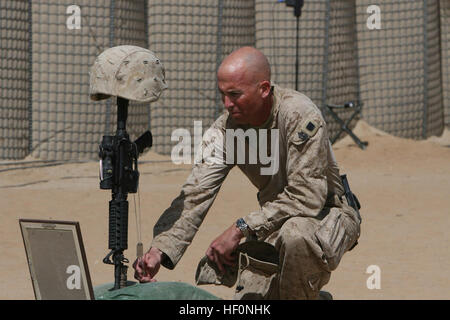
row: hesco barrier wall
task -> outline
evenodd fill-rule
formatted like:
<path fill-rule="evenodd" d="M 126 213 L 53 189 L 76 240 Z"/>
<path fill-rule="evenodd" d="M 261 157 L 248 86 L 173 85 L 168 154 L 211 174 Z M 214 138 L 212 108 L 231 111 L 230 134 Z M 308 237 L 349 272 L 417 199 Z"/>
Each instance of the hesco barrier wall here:
<path fill-rule="evenodd" d="M 443 79 L 442 84 L 444 104 L 444 121 L 446 126 L 450 126 L 450 1 L 443 0 L 440 2 L 441 32 L 441 47 L 442 59 L 441 57 L 442 65 L 442 75 Z"/>
<path fill-rule="evenodd" d="M 133 104 L 129 107 L 128 128 L 132 140 L 150 128 L 154 136 L 154 151 L 168 155 L 177 141 L 170 141 L 173 130 L 183 128 L 193 131 L 194 121 L 201 121 L 206 129 L 224 109 L 216 87 L 216 70 L 222 59 L 234 49 L 247 45 L 255 46 L 263 51 L 271 61 L 274 83 L 295 88 L 296 19 L 292 8 L 277 0 L 224 0 L 150 1 L 102 0 L 98 1 L 38 0 L 17 1 L 2 0 L 0 6 L 0 85 L 2 98 L 0 102 L 0 159 L 22 159 L 30 154 L 40 159 L 97 159 L 98 146 L 103 134 L 114 134 L 116 122 L 115 98 L 97 103 L 89 100 L 89 70 L 97 56 L 105 49 L 116 45 L 131 44 L 148 48 L 156 53 L 165 65 L 169 89 L 164 92 L 161 99 L 151 105 Z M 326 103 L 337 104 L 358 100 L 364 104 L 363 117 L 374 126 L 399 136 L 420 139 L 441 133 L 445 123 L 449 123 L 450 107 L 449 98 L 449 2 L 434 0 L 387 0 L 379 5 L 381 29 L 370 30 L 367 23 L 373 13 L 367 10 L 373 3 L 369 0 L 317 0 L 305 2 L 299 22 L 299 57 L 298 89 L 308 95 L 322 110 Z M 325 113 L 332 135 L 340 127 Z M 347 119 L 351 112 L 343 112 L 340 117 Z"/>
<path fill-rule="evenodd" d="M 254 6 L 253 1 L 241 1 L 237 0 L 229 1 L 170 1 L 149 1 L 148 12 L 149 47 L 160 55 L 166 69 L 166 77 L 169 88 L 164 92 L 161 98 L 152 105 L 151 112 L 151 126 L 154 139 L 154 150 L 161 153 L 170 154 L 174 142 L 170 141 L 172 131 L 177 128 L 185 128 L 193 133 L 194 121 L 201 121 L 205 130 L 222 111 L 221 102 L 216 86 L 216 70 L 222 58 L 236 48 L 247 45 L 254 45 Z"/>
<path fill-rule="evenodd" d="M 438 1 L 434 0 L 387 0 L 380 6 L 381 14 L 381 29 L 369 29 L 367 25 L 367 18 L 372 13 L 367 13 L 367 9 L 374 2 L 369 0 L 357 0 L 357 24 L 360 85 L 361 98 L 364 103 L 363 116 L 371 124 L 385 131 L 398 136 L 417 139 L 426 138 L 431 135 L 439 135 L 443 129 L 443 115 L 440 56 L 439 10 Z"/>
<path fill-rule="evenodd" d="M 30 79 L 29 78 L 30 73 L 29 52 L 30 43 L 29 28 L 29 15 L 30 11 L 28 1 L 1 1 L 0 4 L 0 158 L 5 159 L 18 159 L 23 158 L 29 153 L 29 113 L 31 100 L 29 94 Z"/>
<path fill-rule="evenodd" d="M 79 29 L 71 29 L 76 22 L 68 18 L 76 13 L 68 9 L 74 2 L 69 0 L 57 1 L 32 1 L 32 99 L 32 155 L 37 158 L 50 159 L 72 159 L 95 158 L 102 135 L 114 131 L 116 108 L 113 99 L 101 103 L 89 101 L 89 70 L 98 55 L 106 48 L 119 44 L 132 44 L 147 47 L 146 32 L 145 7 L 143 1 L 77 1 L 80 16 Z M 148 106 L 131 106 L 129 112 L 129 131 L 132 135 L 137 127 L 141 130 L 148 126 Z"/>
<path fill-rule="evenodd" d="M 358 100 L 357 55 L 355 25 L 355 8 L 353 0 L 333 1 L 319 0 L 317 1 L 306 1 L 299 20 L 298 81 L 298 90 L 310 97 L 317 106 L 323 109 L 324 104 L 342 104 L 346 102 Z M 283 86 L 296 88 L 296 55 L 297 19 L 292 8 L 271 0 L 256 0 L 256 46 L 262 50 L 270 59 L 275 82 Z M 324 111 L 325 118 L 329 124 L 329 130 L 332 135 L 340 128 Z M 350 116 L 350 112 L 339 112 L 341 117 L 345 120 Z"/>

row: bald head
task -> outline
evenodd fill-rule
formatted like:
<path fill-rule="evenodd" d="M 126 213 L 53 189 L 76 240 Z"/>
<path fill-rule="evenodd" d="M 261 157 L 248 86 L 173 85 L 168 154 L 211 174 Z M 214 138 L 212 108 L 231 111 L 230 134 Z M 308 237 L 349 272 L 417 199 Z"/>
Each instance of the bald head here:
<path fill-rule="evenodd" d="M 222 74 L 226 74 L 234 77 L 238 77 L 249 83 L 258 83 L 262 81 L 270 81 L 271 74 L 269 62 L 265 55 L 260 51 L 252 47 L 243 47 L 234 51 L 224 59 L 219 68 L 218 75 Z"/>
<path fill-rule="evenodd" d="M 218 86 L 225 107 L 228 111 L 230 116 L 239 124 L 248 124 L 258 126 L 264 123 L 270 115 L 272 104 L 272 93 L 270 79 L 270 65 L 263 53 L 256 49 L 251 47 L 243 47 L 233 52 L 225 58 L 220 66 L 217 74 Z"/>

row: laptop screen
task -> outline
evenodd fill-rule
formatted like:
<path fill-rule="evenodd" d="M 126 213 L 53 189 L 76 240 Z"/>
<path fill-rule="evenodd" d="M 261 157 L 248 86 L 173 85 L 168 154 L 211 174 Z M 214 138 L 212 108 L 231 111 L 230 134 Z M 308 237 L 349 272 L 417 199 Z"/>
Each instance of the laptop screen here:
<path fill-rule="evenodd" d="M 19 222 L 21 229 L 34 291 L 37 300 L 79 300 L 94 299 L 93 289 L 90 277 L 80 229 L 79 223 L 77 222 L 42 220 L 32 220 L 20 219 Z"/>

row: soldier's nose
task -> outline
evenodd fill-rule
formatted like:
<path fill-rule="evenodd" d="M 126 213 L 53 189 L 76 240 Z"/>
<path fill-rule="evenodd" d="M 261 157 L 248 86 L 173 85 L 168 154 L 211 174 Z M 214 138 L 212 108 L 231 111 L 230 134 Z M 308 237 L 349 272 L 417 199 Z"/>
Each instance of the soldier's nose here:
<path fill-rule="evenodd" d="M 234 105 L 230 98 L 229 99 L 226 95 L 224 98 L 224 104 L 225 108 L 229 111 L 231 111 L 231 109 L 232 109 Z"/>

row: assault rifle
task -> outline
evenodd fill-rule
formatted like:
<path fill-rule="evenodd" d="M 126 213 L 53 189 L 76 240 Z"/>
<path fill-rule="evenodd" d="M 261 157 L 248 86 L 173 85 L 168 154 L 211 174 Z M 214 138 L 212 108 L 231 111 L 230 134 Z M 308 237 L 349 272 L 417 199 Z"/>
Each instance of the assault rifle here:
<path fill-rule="evenodd" d="M 130 261 L 124 257 L 123 251 L 127 249 L 128 223 L 128 204 L 127 197 L 128 193 L 136 193 L 138 188 L 139 174 L 137 161 L 139 154 L 143 152 L 145 148 L 152 146 L 152 136 L 150 131 L 147 131 L 134 142 L 130 141 L 128 133 L 126 131 L 126 124 L 129 100 L 117 96 L 117 104 L 118 108 L 117 117 L 117 130 L 115 136 L 107 135 L 103 136 L 102 142 L 99 146 L 100 168 L 100 189 L 112 189 L 112 199 L 109 203 L 109 249 L 111 250 L 103 260 L 104 263 L 114 265 L 114 275 L 115 279 L 114 286 L 111 290 L 119 289 L 125 287 L 127 282 L 127 266 L 123 264 Z"/>

